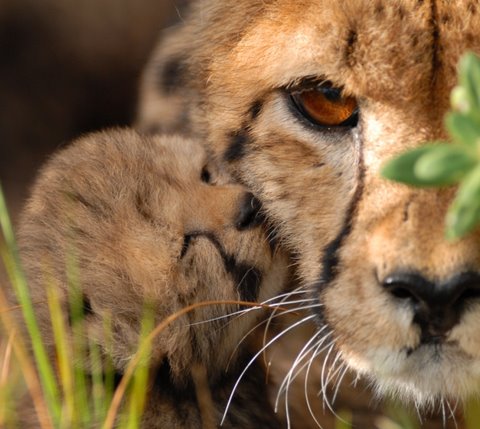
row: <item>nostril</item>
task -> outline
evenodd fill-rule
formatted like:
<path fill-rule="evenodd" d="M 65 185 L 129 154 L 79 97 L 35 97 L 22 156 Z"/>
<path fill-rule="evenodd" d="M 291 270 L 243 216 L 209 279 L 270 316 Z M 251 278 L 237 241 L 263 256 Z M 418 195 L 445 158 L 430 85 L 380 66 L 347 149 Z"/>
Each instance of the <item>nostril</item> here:
<path fill-rule="evenodd" d="M 404 299 L 408 299 L 413 298 L 411 299 L 416 299 L 412 292 L 407 289 L 407 288 L 399 286 L 390 289 L 390 293 L 397 298 Z"/>
<path fill-rule="evenodd" d="M 463 292 L 458 299 L 460 301 L 465 301 L 469 300 L 476 299 L 480 298 L 480 289 L 476 288 L 467 288 L 467 289 L 463 291 Z"/>
<path fill-rule="evenodd" d="M 247 193 L 241 202 L 240 209 L 238 213 L 235 226 L 239 231 L 255 227 L 262 223 L 263 220 L 260 212 L 261 210 L 261 204 L 259 200 L 251 193 Z"/>
<path fill-rule="evenodd" d="M 390 294 L 397 298 L 405 300 L 410 299 L 415 302 L 422 301 L 421 294 L 421 290 L 429 290 L 429 283 L 421 276 L 413 274 L 395 274 L 384 279 L 383 286 Z"/>
<path fill-rule="evenodd" d="M 480 276 L 476 273 L 467 272 L 454 277 L 444 285 L 444 288 L 451 291 L 452 297 L 452 301 L 457 304 L 461 304 L 480 298 Z"/>
<path fill-rule="evenodd" d="M 408 302 L 414 314 L 413 321 L 422 328 L 422 340 L 427 342 L 434 338 L 445 336 L 461 319 L 462 314 L 469 303 L 480 299 L 480 276 L 476 273 L 463 273 L 453 276 L 445 282 L 431 282 L 419 274 L 400 272 L 387 277 L 381 282 L 382 286 L 394 297 Z"/>

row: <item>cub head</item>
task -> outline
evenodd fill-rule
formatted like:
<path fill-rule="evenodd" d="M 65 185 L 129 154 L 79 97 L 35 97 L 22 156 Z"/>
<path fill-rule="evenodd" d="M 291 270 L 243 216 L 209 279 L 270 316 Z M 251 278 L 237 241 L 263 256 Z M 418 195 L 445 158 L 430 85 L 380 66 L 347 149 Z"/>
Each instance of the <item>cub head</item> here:
<path fill-rule="evenodd" d="M 392 392 L 424 404 L 443 397 L 462 398 L 480 390 L 480 322 L 479 232 L 452 243 L 444 239 L 444 217 L 457 189 L 419 190 L 388 182 L 380 177 L 381 166 L 396 154 L 431 140 L 446 139 L 442 122 L 449 105 L 449 94 L 456 81 L 456 68 L 459 57 L 466 49 L 480 53 L 480 6 L 477 0 L 443 1 L 292 0 L 254 1 L 201 0 L 178 36 L 183 40 L 183 85 L 189 85 L 191 98 L 186 107 L 192 129 L 206 137 L 219 165 L 258 196 L 285 245 L 293 252 L 306 293 L 318 299 L 317 319 L 320 327 L 329 327 L 337 350 L 350 367 L 372 378 L 382 392 Z M 165 69 L 173 55 L 168 51 L 162 64 Z"/>
<path fill-rule="evenodd" d="M 228 183 L 208 165 L 205 152 L 197 142 L 179 137 L 144 137 L 132 131 L 113 130 L 82 138 L 54 156 L 41 171 L 20 223 L 20 249 L 34 301 L 44 302 L 46 285 L 53 284 L 66 298 L 73 272 L 82 297 L 87 330 L 104 351 L 112 357 L 117 370 L 121 372 L 137 349 L 145 304 L 152 308 L 156 324 L 187 306 L 206 301 L 238 301 L 259 302 L 269 300 L 284 288 L 287 262 L 269 241 L 261 221 L 259 203 L 243 187 Z M 242 306 L 231 304 L 215 304 L 193 310 L 166 326 L 153 343 L 153 365 L 167 364 L 174 379 L 188 377 L 193 362 L 204 365 L 212 378 L 222 373 L 241 339 L 253 327 L 261 312 L 257 309 L 241 316 L 227 316 L 238 311 Z M 47 306 L 38 306 L 38 315 L 47 343 L 54 347 Z M 105 319 L 111 319 L 113 341 L 106 340 Z M 68 306 L 65 302 L 65 319 L 68 324 Z"/>

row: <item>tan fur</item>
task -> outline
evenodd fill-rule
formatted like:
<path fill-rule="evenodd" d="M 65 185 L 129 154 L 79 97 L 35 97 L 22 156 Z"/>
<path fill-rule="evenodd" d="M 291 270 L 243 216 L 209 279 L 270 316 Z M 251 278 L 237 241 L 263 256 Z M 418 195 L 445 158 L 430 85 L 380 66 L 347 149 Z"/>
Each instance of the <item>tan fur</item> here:
<path fill-rule="evenodd" d="M 280 252 L 272 253 L 262 227 L 255 226 L 239 231 L 236 226 L 240 210 L 249 196 L 241 186 L 230 184 L 207 163 L 205 152 L 197 142 L 179 137 L 144 137 L 129 130 L 113 130 L 82 138 L 53 157 L 41 171 L 20 223 L 20 250 L 31 289 L 43 335 L 52 356 L 54 348 L 45 294 L 46 286 L 52 284 L 64 298 L 65 324 L 68 324 L 66 297 L 69 289 L 69 269 L 79 286 L 88 310 L 85 316 L 89 335 L 113 361 L 117 372 L 122 374 L 138 347 L 140 326 L 146 303 L 153 308 L 156 324 L 188 305 L 207 301 L 242 300 L 242 281 L 233 274 L 241 266 L 249 268 L 243 274 L 246 278 L 251 270 L 257 270 L 260 280 L 257 301 L 264 301 L 273 297 L 284 288 L 287 262 Z M 236 305 L 218 305 L 195 310 L 169 325 L 154 341 L 152 353 L 152 377 L 158 372 L 157 381 L 151 383 L 143 428 L 201 428 L 200 414 L 193 388 L 191 371 L 194 367 L 207 372 L 215 408 L 211 411 L 217 424 L 231 389 L 249 354 L 247 347 L 236 348 L 242 338 L 258 321 L 261 311 L 254 311 L 239 317 L 203 323 L 238 310 Z M 245 413 L 240 404 L 256 390 L 263 391 L 264 376 L 259 366 L 240 388 L 238 403 L 234 401 L 231 414 L 224 425 L 229 428 L 245 427 L 270 415 L 268 427 L 275 428 L 275 419 L 264 399 Z M 104 335 L 105 319 L 111 319 L 113 341 L 108 341 Z M 204 183 L 201 178 L 203 168 L 209 168 L 212 183 Z M 88 371 L 88 363 L 76 362 Z M 192 237 L 185 248 L 185 236 Z"/>
<path fill-rule="evenodd" d="M 448 334 L 439 349 L 421 344 L 419 327 L 413 321 L 413 313 L 382 287 L 382 279 L 395 271 L 408 270 L 440 284 L 463 272 L 479 272 L 479 231 L 451 244 L 444 239 L 444 217 L 456 189 L 417 190 L 383 180 L 378 173 L 382 165 L 394 155 L 429 140 L 446 138 L 442 120 L 449 107 L 449 94 L 456 81 L 456 65 L 461 54 L 468 49 L 480 54 L 480 3 L 476 0 L 447 1 L 325 0 L 198 0 L 175 41 L 187 65 L 181 91 L 188 87 L 188 129 L 194 134 L 204 137 L 218 164 L 237 180 L 247 185 L 262 201 L 284 244 L 294 252 L 302 283 L 325 305 L 319 322 L 327 324 L 334 337 L 337 350 L 350 367 L 372 378 L 382 393 L 391 392 L 426 405 L 444 397 L 459 399 L 478 391 L 480 372 L 479 304 L 473 300 L 457 324 Z M 359 101 L 360 125 L 349 132 L 322 132 L 308 127 L 293 115 L 285 95 L 289 86 L 311 77 L 329 81 Z M 141 94 L 162 93 L 157 86 L 146 86 Z M 148 115 L 141 109 L 139 125 Z M 154 61 L 162 65 L 161 55 Z"/>

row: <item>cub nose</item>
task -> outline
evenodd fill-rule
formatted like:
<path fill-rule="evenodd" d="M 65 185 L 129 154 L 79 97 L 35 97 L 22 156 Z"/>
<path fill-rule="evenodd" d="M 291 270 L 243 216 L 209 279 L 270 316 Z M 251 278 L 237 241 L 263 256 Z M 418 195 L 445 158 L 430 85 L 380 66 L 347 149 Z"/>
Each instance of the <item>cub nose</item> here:
<path fill-rule="evenodd" d="M 414 317 L 413 321 L 422 328 L 422 342 L 436 342 L 441 339 L 458 323 L 463 312 L 469 303 L 480 297 L 480 274 L 468 272 L 456 275 L 444 283 L 431 282 L 420 275 L 413 273 L 395 273 L 383 279 L 383 287 L 392 295 L 398 299 L 408 302 L 414 312 Z"/>
<path fill-rule="evenodd" d="M 235 223 L 236 228 L 241 231 L 242 230 L 249 229 L 257 226 L 262 223 L 262 217 L 260 213 L 261 208 L 261 204 L 259 200 L 251 193 L 247 193 L 242 199 Z"/>

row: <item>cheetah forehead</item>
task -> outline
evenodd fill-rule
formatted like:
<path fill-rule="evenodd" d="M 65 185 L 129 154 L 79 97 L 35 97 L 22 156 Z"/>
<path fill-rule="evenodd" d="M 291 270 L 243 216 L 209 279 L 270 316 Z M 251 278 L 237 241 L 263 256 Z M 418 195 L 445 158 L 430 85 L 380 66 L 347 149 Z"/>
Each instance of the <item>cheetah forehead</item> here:
<path fill-rule="evenodd" d="M 263 85 L 264 89 L 286 85 L 305 76 L 318 76 L 331 80 L 353 94 L 383 101 L 404 102 L 422 96 L 427 99 L 440 88 L 450 87 L 454 84 L 456 63 L 460 54 L 467 49 L 480 51 L 480 41 L 475 35 L 480 25 L 480 10 L 477 2 L 468 0 L 455 2 L 412 0 L 391 1 L 345 0 L 334 2 L 323 0 L 298 1 L 278 0 L 263 2 L 211 2 L 200 2 L 199 7 L 207 19 L 195 21 L 200 28 L 193 33 L 205 35 L 197 41 L 196 54 L 191 58 L 194 64 L 210 65 L 203 68 L 208 74 L 204 77 L 217 92 L 242 94 L 243 98 Z M 222 82 L 220 90 L 218 82 Z"/>

